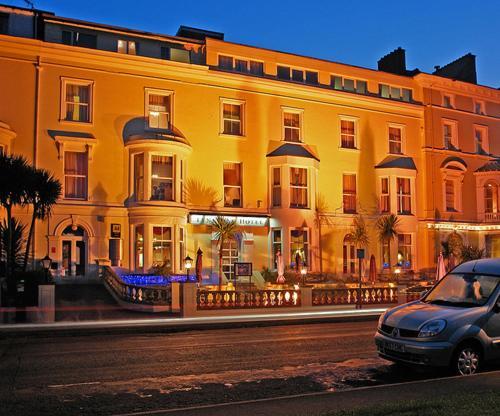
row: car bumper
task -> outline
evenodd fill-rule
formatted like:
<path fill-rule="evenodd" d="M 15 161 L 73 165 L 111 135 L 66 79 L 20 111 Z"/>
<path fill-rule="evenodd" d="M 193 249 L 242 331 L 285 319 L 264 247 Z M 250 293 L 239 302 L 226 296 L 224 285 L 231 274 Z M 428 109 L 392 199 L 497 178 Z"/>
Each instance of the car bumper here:
<path fill-rule="evenodd" d="M 451 360 L 454 348 L 453 344 L 446 342 L 441 342 L 415 341 L 387 336 L 377 331 L 375 338 L 375 342 L 379 356 L 390 361 L 400 362 L 417 365 L 441 367 L 448 366 Z"/>

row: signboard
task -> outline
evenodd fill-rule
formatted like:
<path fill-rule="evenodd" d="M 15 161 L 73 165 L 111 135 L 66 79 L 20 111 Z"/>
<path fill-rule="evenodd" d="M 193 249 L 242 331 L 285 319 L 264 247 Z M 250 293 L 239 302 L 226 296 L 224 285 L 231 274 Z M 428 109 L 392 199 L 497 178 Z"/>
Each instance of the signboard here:
<path fill-rule="evenodd" d="M 114 238 L 121 238 L 121 224 L 111 224 L 111 237 Z"/>
<path fill-rule="evenodd" d="M 365 250 L 363 249 L 357 249 L 356 252 L 356 257 L 359 259 L 364 259 L 365 257 Z"/>
<path fill-rule="evenodd" d="M 250 262 L 235 262 L 234 265 L 234 270 L 235 276 L 252 276 L 252 263 Z"/>
<path fill-rule="evenodd" d="M 226 220 L 231 221 L 235 221 L 237 226 L 246 227 L 244 226 L 255 227 L 262 227 L 267 225 L 268 217 L 258 217 L 236 216 L 223 216 Z M 218 216 L 215 215 L 190 214 L 190 223 L 196 225 L 211 225 Z"/>

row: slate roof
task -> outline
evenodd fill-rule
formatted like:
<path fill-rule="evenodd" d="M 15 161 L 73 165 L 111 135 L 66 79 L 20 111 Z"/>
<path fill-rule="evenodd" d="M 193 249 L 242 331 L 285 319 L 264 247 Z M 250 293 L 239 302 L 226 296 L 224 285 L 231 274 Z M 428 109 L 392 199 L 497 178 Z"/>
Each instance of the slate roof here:
<path fill-rule="evenodd" d="M 500 171 L 500 160 L 496 160 L 487 163 L 475 171 L 478 172 L 485 172 Z"/>
<path fill-rule="evenodd" d="M 388 156 L 374 168 L 397 168 L 413 170 L 417 170 L 414 162 L 412 158 L 410 157 L 392 156 Z"/>
<path fill-rule="evenodd" d="M 290 143 L 287 143 L 280 146 L 266 155 L 267 157 L 280 156 L 295 156 L 300 157 L 311 158 L 319 161 L 319 158 L 315 155 L 309 150 L 305 147 L 303 145 Z"/>

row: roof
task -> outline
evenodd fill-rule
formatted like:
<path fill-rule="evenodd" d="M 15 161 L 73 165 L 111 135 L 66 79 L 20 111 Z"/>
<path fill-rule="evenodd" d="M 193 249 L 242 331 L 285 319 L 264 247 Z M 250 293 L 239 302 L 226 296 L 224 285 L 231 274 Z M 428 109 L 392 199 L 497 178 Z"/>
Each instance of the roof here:
<path fill-rule="evenodd" d="M 48 133 L 53 139 L 57 139 L 58 137 L 69 138 L 80 139 L 84 139 L 95 140 L 95 138 L 91 133 L 81 132 L 70 131 L 56 130 L 50 130 L 49 128 Z"/>
<path fill-rule="evenodd" d="M 466 262 L 456 267 L 453 271 L 453 273 L 478 273 L 491 274 L 500 276 L 500 258 L 493 258 L 489 259 L 483 259 Z"/>
<path fill-rule="evenodd" d="M 388 156 L 374 168 L 399 168 L 404 169 L 417 170 L 415 163 L 411 157 Z"/>
<path fill-rule="evenodd" d="M 497 160 L 489 162 L 478 169 L 477 168 L 476 172 L 485 172 L 500 171 L 500 160 Z"/>
<path fill-rule="evenodd" d="M 300 157 L 311 158 L 320 161 L 320 159 L 304 146 L 299 144 L 287 143 L 280 146 L 266 155 L 267 157 L 282 156 L 295 156 Z"/>

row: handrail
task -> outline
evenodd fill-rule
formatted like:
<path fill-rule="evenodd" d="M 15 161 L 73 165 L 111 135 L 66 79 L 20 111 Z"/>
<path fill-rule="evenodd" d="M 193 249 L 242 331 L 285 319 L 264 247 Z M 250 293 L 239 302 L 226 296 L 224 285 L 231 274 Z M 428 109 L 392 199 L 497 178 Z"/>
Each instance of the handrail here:
<path fill-rule="evenodd" d="M 197 310 L 227 309 L 262 308 L 274 308 L 297 307 L 301 305 L 301 301 L 300 290 L 290 289 L 239 290 L 213 290 L 197 289 Z"/>
<path fill-rule="evenodd" d="M 171 291 L 171 286 L 143 286 L 125 283 L 120 278 L 110 266 L 103 266 L 102 278 L 110 289 L 123 301 L 136 304 L 151 305 L 171 305 L 171 300 L 172 296 Z"/>
<path fill-rule="evenodd" d="M 323 288 L 313 288 L 312 293 L 312 302 L 313 306 L 332 305 L 354 305 L 359 304 L 359 288 L 335 288 L 331 289 Z M 398 304 L 398 291 L 396 287 L 382 287 L 365 287 L 361 289 L 361 303 L 370 305 L 377 304 Z"/>

